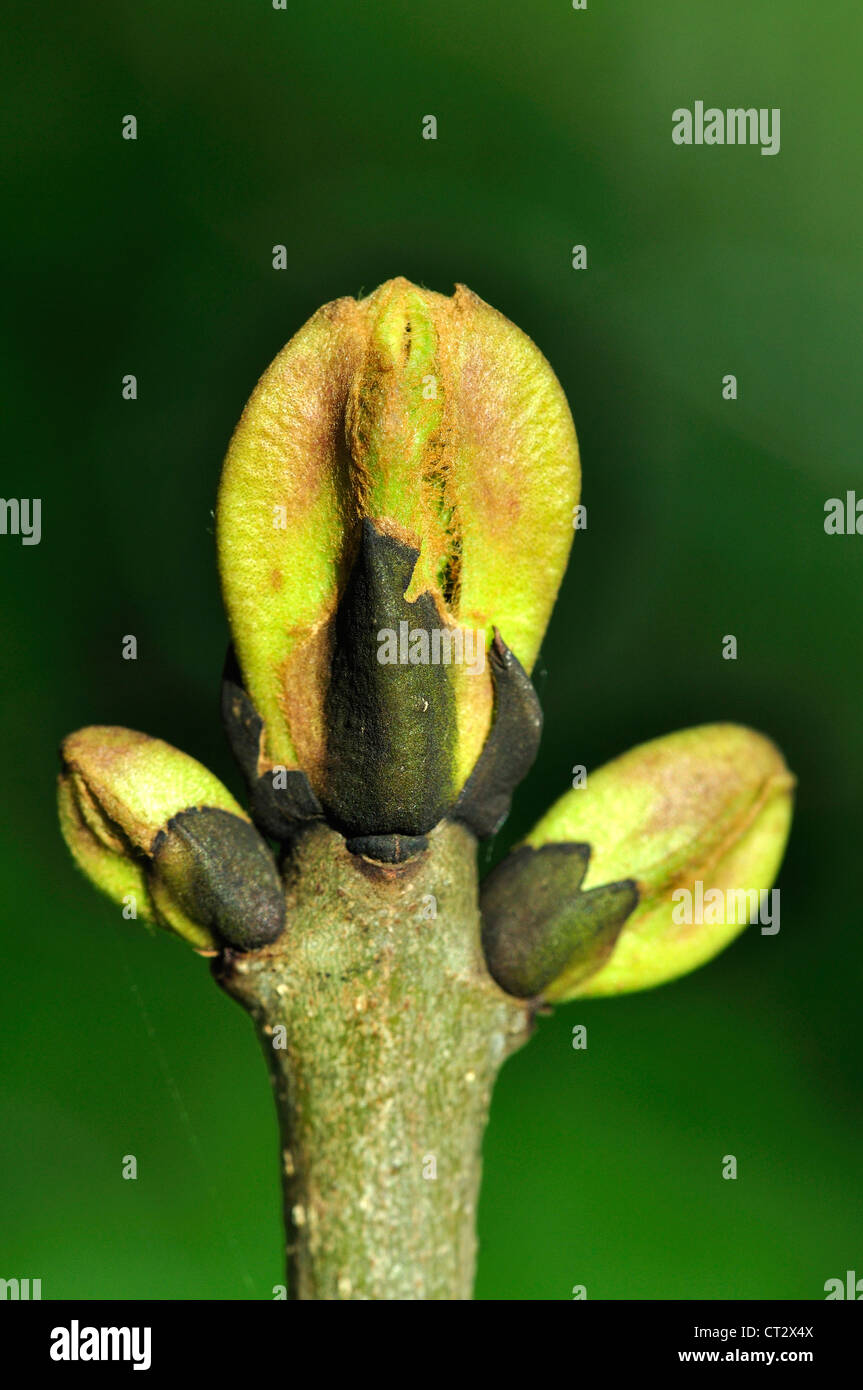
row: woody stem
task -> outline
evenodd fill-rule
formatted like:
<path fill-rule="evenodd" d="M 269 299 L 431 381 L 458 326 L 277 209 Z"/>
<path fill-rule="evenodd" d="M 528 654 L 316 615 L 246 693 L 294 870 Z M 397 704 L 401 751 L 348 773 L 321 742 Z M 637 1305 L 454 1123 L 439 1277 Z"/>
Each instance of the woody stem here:
<path fill-rule="evenodd" d="M 493 984 L 479 946 L 475 841 L 463 828 L 445 823 L 430 835 L 428 851 L 402 866 L 379 866 L 348 853 L 340 836 L 319 825 L 295 846 L 286 867 L 287 929 L 273 946 L 222 962 L 220 983 L 251 1012 L 270 1068 L 279 1118 L 290 1297 L 301 1299 L 469 1299 L 472 1295 L 476 1250 L 475 1220 L 481 1168 L 480 1148 L 494 1079 L 505 1057 L 527 1038 L 528 1010 Z"/>

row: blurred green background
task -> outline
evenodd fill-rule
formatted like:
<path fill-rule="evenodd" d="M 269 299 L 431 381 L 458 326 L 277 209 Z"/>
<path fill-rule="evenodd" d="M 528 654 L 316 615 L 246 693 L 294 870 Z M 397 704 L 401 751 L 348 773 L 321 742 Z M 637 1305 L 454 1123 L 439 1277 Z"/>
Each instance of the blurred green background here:
<path fill-rule="evenodd" d="M 797 817 L 783 873 L 780 935 L 748 933 L 703 972 L 647 995 L 562 1007 L 502 1073 L 487 1139 L 478 1297 L 567 1299 L 583 1283 L 590 1298 L 823 1298 L 824 1280 L 863 1267 L 859 1194 L 861 917 L 859 901 L 863 538 L 824 535 L 824 501 L 863 484 L 859 374 L 859 7 L 751 0 L 570 5 L 569 0 L 273 5 L 267 0 L 163 0 L 19 8 L 7 19 L 2 65 L 8 117 L 1 153 L 11 279 L 5 291 L 3 495 L 43 498 L 42 544 L 0 536 L 4 665 L 0 893 L 4 921 L 1 1277 L 42 1277 L 44 1297 L 268 1298 L 282 1276 L 276 1133 L 269 1085 L 249 1023 L 187 947 L 126 922 L 76 874 L 56 830 L 53 787 L 59 738 L 84 723 L 118 723 L 163 736 L 239 787 L 218 721 L 218 681 L 227 634 L 218 594 L 211 513 L 224 446 L 258 373 L 319 304 L 401 274 L 446 293 L 461 280 L 528 331 L 552 362 L 570 399 L 582 447 L 589 529 L 580 533 L 538 670 L 547 723 L 540 757 L 489 860 L 520 837 L 584 762 L 589 768 L 659 733 L 708 720 L 738 719 L 772 734 L 800 779 Z M 781 108 L 781 153 L 673 145 L 670 112 L 695 102 Z M 138 1182 L 120 1180 L 122 1155 L 138 1156 Z M 139 400 L 121 400 L 121 377 L 138 375 Z M 138 116 L 137 143 L 119 138 L 124 114 Z M 125 633 L 138 635 L 138 662 L 120 659 Z M 739 660 L 721 660 L 723 634 L 738 636 Z M 739 400 L 722 400 L 721 377 L 738 375 Z M 588 1051 L 571 1050 L 574 1024 L 588 1025 Z M 722 1156 L 738 1157 L 738 1181 L 721 1180 Z M 423 115 L 438 116 L 438 141 L 421 139 Z M 573 244 L 587 245 L 588 269 L 571 269 Z M 287 246 L 288 270 L 272 270 L 274 244 Z"/>

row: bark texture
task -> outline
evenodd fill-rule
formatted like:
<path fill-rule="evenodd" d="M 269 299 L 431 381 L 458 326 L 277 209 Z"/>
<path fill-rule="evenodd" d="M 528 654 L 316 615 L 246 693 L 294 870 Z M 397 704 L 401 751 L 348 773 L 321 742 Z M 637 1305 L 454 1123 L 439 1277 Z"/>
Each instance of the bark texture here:
<path fill-rule="evenodd" d="M 430 834 L 428 851 L 403 865 L 377 866 L 348 852 L 341 836 L 321 825 L 306 832 L 285 864 L 287 927 L 275 944 L 243 955 L 227 954 L 218 967 L 219 983 L 252 1013 L 270 1068 L 280 1123 L 289 1287 L 292 1299 L 471 1299 L 476 1255 L 475 1225 L 481 1166 L 481 1145 L 494 1078 L 507 1055 L 527 1039 L 530 1008 L 502 992 L 489 975 L 481 952 L 475 839 L 464 827 L 445 822 Z"/>

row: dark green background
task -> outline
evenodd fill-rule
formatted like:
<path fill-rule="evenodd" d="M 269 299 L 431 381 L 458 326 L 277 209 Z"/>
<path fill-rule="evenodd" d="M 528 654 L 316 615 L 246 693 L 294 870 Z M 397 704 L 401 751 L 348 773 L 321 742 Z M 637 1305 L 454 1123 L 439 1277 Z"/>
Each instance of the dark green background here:
<path fill-rule="evenodd" d="M 577 1283 L 593 1298 L 822 1298 L 825 1280 L 863 1267 L 859 1197 L 861 916 L 859 904 L 863 538 L 824 535 L 824 501 L 863 484 L 860 462 L 859 9 L 856 3 L 629 1 L 572 11 L 569 0 L 291 3 L 282 13 L 267 0 L 21 6 L 6 23 L 2 62 L 8 121 L 2 149 L 12 281 L 5 290 L 3 495 L 43 497 L 43 542 L 35 548 L 1 536 L 3 643 L 2 730 L 3 1087 L 1 1277 L 42 1277 L 44 1297 L 267 1298 L 282 1275 L 276 1140 L 267 1079 L 249 1023 L 184 945 L 126 922 L 77 875 L 56 831 L 53 784 L 59 738 L 82 723 L 118 723 L 166 737 L 239 787 L 217 719 L 217 687 L 226 636 L 214 561 L 211 512 L 225 443 L 259 371 L 320 303 L 402 274 L 446 293 L 461 280 L 527 330 L 551 360 L 570 399 L 582 447 L 589 529 L 579 535 L 538 671 L 547 720 L 541 756 L 493 853 L 506 849 L 568 784 L 573 763 L 595 766 L 643 739 L 704 720 L 739 719 L 774 735 L 799 778 L 798 813 L 781 879 L 782 931 L 773 938 L 750 932 L 703 972 L 646 995 L 561 1008 L 503 1071 L 487 1136 L 478 1296 L 567 1299 Z M 769 159 L 754 148 L 677 148 L 671 141 L 671 110 L 695 103 L 782 108 L 782 152 Z M 119 138 L 124 113 L 139 117 L 137 144 Z M 125 372 L 138 374 L 139 401 L 120 399 Z M 138 635 L 139 661 L 120 659 L 123 634 Z M 587 244 L 589 269 L 571 270 L 570 246 Z M 720 659 L 723 634 L 738 636 L 737 663 Z M 738 375 L 739 400 L 721 400 L 724 373 Z M 138 1182 L 120 1180 L 125 1153 L 138 1156 Z M 588 1051 L 571 1050 L 571 1028 L 588 1024 Z M 271 269 L 273 244 L 288 246 L 288 271 Z M 437 142 L 420 138 L 426 113 L 439 119 Z M 726 1153 L 738 1157 L 738 1181 L 720 1178 Z"/>

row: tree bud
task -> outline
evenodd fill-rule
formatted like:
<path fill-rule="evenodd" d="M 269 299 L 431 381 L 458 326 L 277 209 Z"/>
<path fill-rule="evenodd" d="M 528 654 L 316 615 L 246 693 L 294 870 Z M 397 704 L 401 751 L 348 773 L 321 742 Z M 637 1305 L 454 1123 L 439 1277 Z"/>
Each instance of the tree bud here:
<path fill-rule="evenodd" d="M 284 926 L 284 891 L 272 857 L 265 842 L 225 787 L 199 763 L 160 740 L 117 727 L 89 727 L 69 736 L 63 743 L 59 795 L 60 820 L 64 837 L 79 867 L 95 885 L 119 903 L 134 893 L 137 915 L 173 930 L 201 951 L 214 951 L 221 940 L 239 949 L 252 949 L 276 938 Z"/>
<path fill-rule="evenodd" d="M 497 676 L 528 681 L 567 560 L 580 478 L 577 441 L 564 395 L 549 365 L 525 334 L 461 285 L 450 299 L 396 278 L 362 300 L 342 299 L 321 308 L 270 365 L 249 400 L 227 453 L 219 493 L 217 532 L 222 587 L 246 699 L 260 720 L 260 737 L 251 758 L 236 699 L 226 702 L 229 734 L 268 824 L 279 823 L 261 780 L 277 768 L 307 779 L 308 794 L 286 784 L 282 806 L 287 823 L 316 803 L 330 822 L 362 846 L 391 836 L 420 840 L 455 804 L 488 745 L 500 696 Z M 460 817 L 482 834 L 505 813 L 515 777 L 535 753 L 539 716 L 533 699 L 522 728 L 512 727 L 506 741 L 513 772 L 481 779 L 494 787 L 497 814 L 482 805 L 479 782 L 460 806 Z M 511 656 L 505 672 L 486 659 L 494 641 Z"/>

